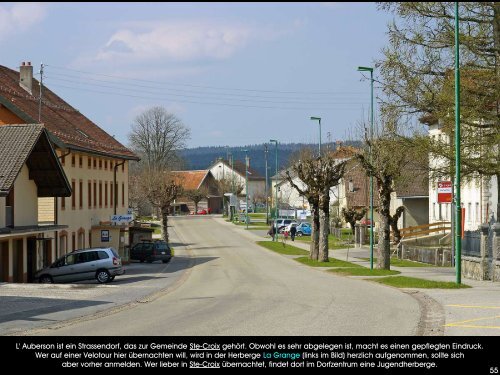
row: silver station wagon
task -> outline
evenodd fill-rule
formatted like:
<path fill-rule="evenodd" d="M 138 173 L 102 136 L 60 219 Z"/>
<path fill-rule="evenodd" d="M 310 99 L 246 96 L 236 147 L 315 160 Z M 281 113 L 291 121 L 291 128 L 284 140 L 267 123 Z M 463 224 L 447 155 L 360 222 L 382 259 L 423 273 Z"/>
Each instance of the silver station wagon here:
<path fill-rule="evenodd" d="M 53 283 L 57 282 L 61 283 L 95 279 L 100 283 L 106 283 L 112 281 L 116 275 L 121 275 L 125 272 L 122 266 L 122 262 L 120 257 L 113 248 L 92 248 L 88 249 L 77 250 L 67 254 L 57 260 L 51 265 L 39 271 L 35 274 L 35 278 L 41 283 Z"/>

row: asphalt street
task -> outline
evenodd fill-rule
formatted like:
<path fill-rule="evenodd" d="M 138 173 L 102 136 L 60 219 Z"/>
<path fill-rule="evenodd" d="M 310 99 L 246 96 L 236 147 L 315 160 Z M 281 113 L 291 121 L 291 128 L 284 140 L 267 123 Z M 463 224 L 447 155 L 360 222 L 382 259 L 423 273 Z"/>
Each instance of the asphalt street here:
<path fill-rule="evenodd" d="M 61 335 L 283 335 L 417 335 L 421 314 L 421 308 L 417 299 L 396 289 L 361 280 L 336 276 L 298 263 L 293 260 L 262 248 L 254 243 L 255 236 L 217 218 L 200 216 L 171 218 L 173 236 L 180 242 L 175 244 L 176 258 L 190 259 L 184 263 L 184 270 L 179 269 L 171 288 L 158 292 L 156 298 L 107 314 L 73 320 L 45 329 L 37 329 L 29 334 Z M 121 293 L 129 293 L 129 286 L 116 284 Z"/>

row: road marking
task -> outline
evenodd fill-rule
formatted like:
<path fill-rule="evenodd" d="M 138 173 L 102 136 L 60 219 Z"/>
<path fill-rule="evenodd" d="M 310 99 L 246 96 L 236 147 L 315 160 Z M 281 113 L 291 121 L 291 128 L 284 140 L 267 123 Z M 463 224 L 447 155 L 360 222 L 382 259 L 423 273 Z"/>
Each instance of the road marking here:
<path fill-rule="evenodd" d="M 465 305 L 455 304 L 451 304 L 449 305 L 445 305 L 448 307 L 452 307 L 469 308 L 486 309 L 500 309 L 500 306 L 483 306 Z"/>
<path fill-rule="evenodd" d="M 456 327 L 477 328 L 485 328 L 500 329 L 500 326 L 486 326 L 468 325 L 463 323 L 478 322 L 478 321 L 496 319 L 500 318 L 500 315 L 496 315 L 498 316 L 488 317 L 478 318 L 467 320 L 451 323 L 446 324 L 445 326 L 448 327 Z"/>
<path fill-rule="evenodd" d="M 445 326 L 452 327 L 469 328 L 476 328 L 493 329 L 500 329 L 500 326 L 490 326 L 472 325 L 455 325 L 451 324 L 453 325 L 447 325 Z"/>

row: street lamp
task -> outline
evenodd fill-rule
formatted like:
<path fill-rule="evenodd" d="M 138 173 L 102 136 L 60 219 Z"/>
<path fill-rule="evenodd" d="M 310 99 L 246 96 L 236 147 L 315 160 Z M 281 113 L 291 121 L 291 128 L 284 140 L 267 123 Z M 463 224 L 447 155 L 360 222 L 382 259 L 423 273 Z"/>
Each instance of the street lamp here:
<path fill-rule="evenodd" d="M 373 177 L 374 176 L 370 175 L 370 269 L 373 270 L 373 247 L 374 243 L 373 228 L 374 224 L 373 215 Z M 356 70 L 361 71 L 366 71 L 370 72 L 371 101 L 370 112 L 370 141 L 373 141 L 373 129 L 374 115 L 373 92 L 373 68 L 369 67 L 363 67 L 361 66 Z M 371 146 L 372 142 L 370 142 L 370 147 L 369 151 L 370 155 L 370 163 L 372 163 L 372 153 Z"/>
<path fill-rule="evenodd" d="M 270 142 L 274 142 L 275 144 L 276 167 L 276 173 L 275 192 L 275 222 L 276 230 L 275 235 L 277 241 L 278 227 L 278 209 L 277 196 L 278 196 L 277 192 L 278 172 L 278 141 L 271 138 Z"/>
<path fill-rule="evenodd" d="M 311 116 L 310 119 L 313 120 L 317 120 L 319 124 L 319 157 L 321 157 L 321 118 L 319 117 L 315 117 Z"/>
<path fill-rule="evenodd" d="M 455 169 L 455 198 L 456 218 L 455 223 L 456 227 L 455 232 L 455 243 L 456 261 L 455 265 L 456 269 L 456 283 L 461 285 L 461 224 L 463 219 L 461 216 L 461 177 L 460 140 L 461 136 L 460 119 L 460 77 L 459 54 L 459 3 L 455 1 Z"/>
<path fill-rule="evenodd" d="M 269 222 L 269 218 L 268 201 L 268 146 L 269 145 L 265 144 L 265 180 L 266 178 L 265 187 L 266 215 L 266 223 L 268 226 Z"/>

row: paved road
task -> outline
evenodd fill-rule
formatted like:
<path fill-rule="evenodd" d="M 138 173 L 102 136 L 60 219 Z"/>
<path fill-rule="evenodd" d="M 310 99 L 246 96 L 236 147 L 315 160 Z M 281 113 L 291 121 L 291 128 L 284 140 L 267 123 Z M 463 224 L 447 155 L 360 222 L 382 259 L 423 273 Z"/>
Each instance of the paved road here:
<path fill-rule="evenodd" d="M 181 281 L 176 289 L 148 303 L 142 303 L 135 306 L 101 318 L 73 322 L 58 329 L 40 330 L 34 333 L 45 335 L 415 335 L 421 314 L 418 302 L 413 297 L 398 290 L 365 281 L 340 277 L 302 265 L 290 259 L 259 247 L 253 241 L 253 234 L 239 230 L 235 230 L 234 226 L 212 217 L 180 217 L 170 220 L 175 229 L 176 235 L 185 246 L 176 245 L 176 256 L 192 256 Z"/>

